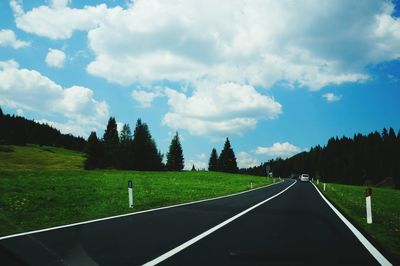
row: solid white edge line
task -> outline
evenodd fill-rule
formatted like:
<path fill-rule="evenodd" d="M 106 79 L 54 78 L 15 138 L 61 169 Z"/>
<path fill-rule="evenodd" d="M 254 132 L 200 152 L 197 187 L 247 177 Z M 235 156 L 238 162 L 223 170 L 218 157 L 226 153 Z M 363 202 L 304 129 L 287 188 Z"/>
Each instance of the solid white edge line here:
<path fill-rule="evenodd" d="M 213 227 L 199 235 L 187 241 L 173 249 L 150 261 L 142 265 L 145 266 L 152 266 L 158 264 L 186 248 L 221 228 L 240 217 L 261 205 L 269 201 L 285 192 L 295 184 L 297 183 L 296 179 L 295 182 L 283 190 L 267 199 L 262 201 L 243 211 L 230 218 L 219 224 Z"/>
<path fill-rule="evenodd" d="M 156 208 L 129 213 L 118 215 L 112 216 L 96 219 L 80 222 L 69 224 L 52 227 L 19 233 L 0 237 L 0 240 L 2 240 L 22 236 L 32 234 L 49 231 L 54 230 L 70 227 L 91 223 L 119 218 L 150 212 L 161 210 L 178 207 L 188 205 L 209 201 L 225 198 L 236 196 L 242 194 L 247 193 L 261 189 L 284 182 L 283 180 L 276 183 L 269 184 L 261 187 L 240 192 L 228 195 L 216 197 L 215 198 L 205 199 L 189 202 L 173 205 Z"/>
<path fill-rule="evenodd" d="M 327 204 L 342 221 L 350 230 L 363 245 L 376 260 L 382 265 L 392 265 L 368 240 L 364 236 L 361 232 L 338 211 L 320 191 L 315 184 L 311 182 L 320 195 L 324 200 Z"/>

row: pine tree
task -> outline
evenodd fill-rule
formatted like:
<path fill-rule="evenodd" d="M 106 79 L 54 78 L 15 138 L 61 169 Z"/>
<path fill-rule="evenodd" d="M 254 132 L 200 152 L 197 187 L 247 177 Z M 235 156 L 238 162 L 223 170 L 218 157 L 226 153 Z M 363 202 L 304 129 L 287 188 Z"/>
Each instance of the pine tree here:
<path fill-rule="evenodd" d="M 133 140 L 132 144 L 134 152 L 133 165 L 134 169 L 139 170 L 152 170 L 154 171 L 159 170 L 163 170 L 163 166 L 162 161 L 163 156 L 157 149 L 157 147 L 151 135 L 146 123 L 142 123 L 140 118 L 138 120 L 135 128 Z"/>
<path fill-rule="evenodd" d="M 209 159 L 208 168 L 209 171 L 218 171 L 218 157 L 217 152 L 215 148 L 213 148 Z"/>
<path fill-rule="evenodd" d="M 238 172 L 238 169 L 235 155 L 233 149 L 232 150 L 228 137 L 225 142 L 223 150 L 221 152 L 220 156 L 218 160 L 218 166 L 219 170 L 223 172 L 236 173 Z"/>
<path fill-rule="evenodd" d="M 103 137 L 104 147 L 104 154 L 105 166 L 113 168 L 113 167 L 117 167 L 118 156 L 119 140 L 116 121 L 114 117 L 110 117 Z"/>
<path fill-rule="evenodd" d="M 191 171 L 196 171 L 195 165 L 193 163 Z"/>
<path fill-rule="evenodd" d="M 173 138 L 169 147 L 169 151 L 167 154 L 167 165 L 166 163 L 167 170 L 172 171 L 179 171 L 183 169 L 184 165 L 184 160 L 182 148 L 180 142 L 178 133 L 176 133 L 176 134 Z"/>
<path fill-rule="evenodd" d="M 84 163 L 84 168 L 87 169 L 93 169 L 100 168 L 102 167 L 103 151 L 102 144 L 97 137 L 96 133 L 92 131 L 88 139 L 85 149 L 86 155 L 87 157 Z"/>
<path fill-rule="evenodd" d="M 121 132 L 120 135 L 119 153 L 118 158 L 119 158 L 118 163 L 118 167 L 122 169 L 133 169 L 133 160 L 134 154 L 132 142 L 132 134 L 130 129 L 129 124 L 124 124 Z"/>

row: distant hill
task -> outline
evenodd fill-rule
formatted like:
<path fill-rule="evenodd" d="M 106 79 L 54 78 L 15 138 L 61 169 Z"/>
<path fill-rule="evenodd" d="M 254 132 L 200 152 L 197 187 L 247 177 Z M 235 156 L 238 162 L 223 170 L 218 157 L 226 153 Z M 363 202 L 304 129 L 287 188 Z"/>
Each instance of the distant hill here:
<path fill-rule="evenodd" d="M 6 114 L 5 115 L 0 107 L 0 145 L 18 145 L 35 144 L 66 148 L 67 149 L 79 151 L 83 151 L 87 141 L 81 137 L 76 137 L 70 134 L 63 134 L 58 130 L 46 124 L 38 123 L 32 120 L 29 120 L 23 117 Z"/>
<path fill-rule="evenodd" d="M 11 145 L 0 145 L 0 170 L 67 170 L 82 170 L 85 157 L 84 153 L 55 147 L 34 145 L 19 146 Z"/>

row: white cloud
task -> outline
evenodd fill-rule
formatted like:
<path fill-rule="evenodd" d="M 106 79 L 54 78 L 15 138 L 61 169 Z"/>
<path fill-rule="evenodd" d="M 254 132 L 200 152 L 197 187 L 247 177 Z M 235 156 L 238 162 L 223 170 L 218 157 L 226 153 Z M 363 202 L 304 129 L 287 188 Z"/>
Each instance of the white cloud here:
<path fill-rule="evenodd" d="M 189 160 L 185 160 L 185 163 L 184 170 L 191 170 L 193 165 L 195 166 L 196 170 L 201 170 L 206 169 L 207 171 L 208 167 L 208 163 L 205 162 L 200 160 L 195 160 L 191 159 Z"/>
<path fill-rule="evenodd" d="M 393 7 L 390 3 L 377 0 L 361 4 L 357 1 L 327 1 L 322 5 L 316 4 L 313 0 L 296 3 L 292 1 L 231 1 L 227 2 L 203 1 L 177 1 L 138 0 L 127 9 L 121 10 L 118 17 L 107 16 L 104 22 L 89 31 L 89 45 L 96 55 L 96 59 L 87 66 L 88 73 L 105 78 L 109 81 L 127 85 L 137 81 L 142 82 L 158 80 L 187 81 L 194 83 L 205 78 L 217 84 L 231 82 L 268 87 L 275 82 L 285 79 L 288 83 L 307 87 L 312 90 L 317 90 L 329 84 L 341 84 L 345 82 L 357 82 L 369 80 L 363 68 L 368 64 L 394 59 L 400 56 L 399 20 L 390 16 Z"/>
<path fill-rule="evenodd" d="M 171 109 L 163 118 L 163 123 L 174 129 L 184 129 L 195 135 L 214 135 L 241 134 L 245 131 L 254 128 L 260 119 L 275 119 L 281 112 L 281 105 L 272 98 L 258 93 L 253 87 L 245 85 L 243 86 L 232 83 L 227 83 L 216 87 L 206 86 L 199 89 L 195 90 L 192 96 L 188 97 L 184 94 L 171 89 L 166 89 L 165 92 L 168 98 L 168 103 Z"/>
<path fill-rule="evenodd" d="M 275 117 L 280 113 L 280 105 L 269 97 L 258 94 L 254 100 L 269 101 L 269 107 L 262 103 L 245 109 L 239 105 L 247 102 L 234 100 L 238 105 L 233 107 L 225 102 L 238 94 L 233 85 L 229 94 L 220 99 L 226 109 L 218 108 L 219 103 L 207 95 L 218 95 L 219 88 L 229 84 L 235 84 L 243 90 L 245 84 L 252 88 L 259 86 L 267 88 L 279 81 L 286 82 L 289 86 L 304 87 L 315 91 L 331 84 L 339 85 L 348 82 L 363 82 L 369 79 L 366 66 L 400 58 L 400 19 L 392 16 L 394 5 L 391 1 L 326 0 L 322 4 L 313 0 L 296 1 L 288 0 L 224 0 L 220 1 L 202 0 L 139 0 L 130 2 L 125 8 L 118 6 L 110 9 L 104 4 L 79 8 L 71 8 L 68 0 L 52 0 L 48 6 L 43 5 L 24 12 L 21 1 L 11 0 L 10 5 L 13 10 L 17 27 L 27 32 L 52 39 L 69 39 L 75 31 L 87 31 L 89 48 L 96 58 L 86 66 L 88 73 L 122 85 L 129 85 L 134 83 L 151 84 L 167 81 L 185 84 L 194 89 L 192 96 L 170 91 L 167 95 L 171 110 L 164 116 L 163 123 L 173 128 L 184 128 L 197 135 L 241 133 L 248 129 L 254 128 L 259 120 Z M 136 97 L 143 107 L 150 105 L 154 96 L 137 91 Z M 210 108 L 199 109 L 196 104 L 206 104 L 211 99 Z M 197 112 L 193 113 L 186 112 L 182 106 Z M 204 88 L 203 82 L 208 82 L 210 89 Z M 188 105 L 193 102 L 194 108 Z"/>
<path fill-rule="evenodd" d="M 51 7 L 53 7 L 55 9 L 63 8 L 67 7 L 70 2 L 70 0 L 52 0 L 50 1 Z"/>
<path fill-rule="evenodd" d="M 0 105 L 15 109 L 34 111 L 46 116 L 50 116 L 55 114 L 63 116 L 67 121 L 62 128 L 59 122 L 51 122 L 64 130 L 71 129 L 78 129 L 80 130 L 67 132 L 72 133 L 80 132 L 86 136 L 92 130 L 103 129 L 105 123 L 109 113 L 109 109 L 107 103 L 103 101 L 98 101 L 94 99 L 92 90 L 79 86 L 73 86 L 68 88 L 64 88 L 35 70 L 30 70 L 19 67 L 16 61 L 11 60 L 9 61 L 0 61 Z"/>
<path fill-rule="evenodd" d="M 117 130 L 120 134 L 123 128 L 124 123 L 121 122 L 117 122 Z"/>
<path fill-rule="evenodd" d="M 41 6 L 25 12 L 17 0 L 11 0 L 10 4 L 13 9 L 17 26 L 24 31 L 54 39 L 68 39 L 77 30 L 88 31 L 89 46 L 96 55 L 96 59 L 88 65 L 87 72 L 121 84 L 130 84 L 135 82 L 162 80 L 195 82 L 204 79 L 214 80 L 215 84 L 230 82 L 268 87 L 275 82 L 282 80 L 315 90 L 327 85 L 364 81 L 369 78 L 364 69 L 368 64 L 400 58 L 400 20 L 392 16 L 394 5 L 390 1 L 373 0 L 366 2 L 360 2 L 356 0 L 330 0 L 318 5 L 314 0 L 295 2 L 290 0 L 274 1 L 227 0 L 223 1 L 172 0 L 168 1 L 156 0 L 137 0 L 124 7 L 109 8 L 104 4 L 96 6 L 86 6 L 80 9 L 70 8 L 66 0 L 51 1 L 50 6 Z"/>
<path fill-rule="evenodd" d="M 88 129 L 83 125 L 76 124 L 75 121 L 69 120 L 67 122 L 63 123 L 53 121 L 45 119 L 37 119 L 36 122 L 49 125 L 61 131 L 61 133 L 67 134 L 70 133 L 76 136 L 87 136 L 88 134 Z"/>
<path fill-rule="evenodd" d="M 47 55 L 45 60 L 47 64 L 48 65 L 52 67 L 62 68 L 64 65 L 66 57 L 65 53 L 62 51 L 57 49 L 53 49 L 49 48 Z"/>
<path fill-rule="evenodd" d="M 260 163 L 257 159 L 252 157 L 249 153 L 245 152 L 239 152 L 239 154 L 237 156 L 237 163 L 239 168 L 247 168 L 256 166 L 260 165 Z"/>
<path fill-rule="evenodd" d="M 298 147 L 293 145 L 288 142 L 281 143 L 277 142 L 278 143 L 274 143 L 271 147 L 260 147 L 262 146 L 257 147 L 255 151 L 254 152 L 259 155 L 278 156 L 288 157 L 295 154 L 300 152 L 302 150 Z"/>
<path fill-rule="evenodd" d="M 150 90 L 150 92 L 142 90 L 133 90 L 131 95 L 133 99 L 137 101 L 140 105 L 143 108 L 147 108 L 151 107 L 152 103 L 155 98 L 164 96 L 164 94 L 159 90 L 152 92 Z"/>
<path fill-rule="evenodd" d="M 0 46 L 10 46 L 14 48 L 15 49 L 17 49 L 29 46 L 30 44 L 29 42 L 18 40 L 17 39 L 14 32 L 12 30 L 6 29 L 1 29 L 0 32 Z"/>
<path fill-rule="evenodd" d="M 69 1 L 65 0 L 55 0 L 51 1 L 50 6 L 39 6 L 25 13 L 19 0 L 11 0 L 10 5 L 14 13 L 15 21 L 18 28 L 26 32 L 49 38 L 54 40 L 61 39 L 67 39 L 71 37 L 74 31 L 87 31 L 100 25 L 107 15 L 112 15 L 122 8 L 108 9 L 105 4 L 94 6 L 86 6 L 82 9 L 69 8 L 68 5 Z"/>
<path fill-rule="evenodd" d="M 341 100 L 342 96 L 340 95 L 336 95 L 333 93 L 325 93 L 327 94 L 323 94 L 322 97 L 325 98 L 326 101 L 330 103 L 333 102 Z"/>
<path fill-rule="evenodd" d="M 196 154 L 196 158 L 200 159 L 198 160 L 203 160 L 207 159 L 207 155 L 204 153 L 199 153 L 201 154 Z"/>

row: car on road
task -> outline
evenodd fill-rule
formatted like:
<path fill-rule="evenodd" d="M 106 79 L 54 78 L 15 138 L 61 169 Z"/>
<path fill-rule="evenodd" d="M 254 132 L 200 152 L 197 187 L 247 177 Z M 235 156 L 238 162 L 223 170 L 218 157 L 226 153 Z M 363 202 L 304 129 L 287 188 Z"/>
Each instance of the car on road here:
<path fill-rule="evenodd" d="M 299 181 L 309 181 L 309 175 L 307 174 L 301 174 L 299 179 L 301 180 Z"/>

